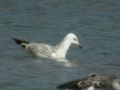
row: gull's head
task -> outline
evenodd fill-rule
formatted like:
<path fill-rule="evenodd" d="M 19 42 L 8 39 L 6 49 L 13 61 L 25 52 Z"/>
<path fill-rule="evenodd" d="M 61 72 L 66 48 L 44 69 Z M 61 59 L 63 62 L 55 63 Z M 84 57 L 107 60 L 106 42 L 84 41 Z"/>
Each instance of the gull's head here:
<path fill-rule="evenodd" d="M 81 48 L 82 48 L 80 44 L 79 40 L 75 34 L 73 33 L 69 33 L 68 35 L 67 33 L 67 38 L 72 44 L 76 44 L 77 45 Z"/>

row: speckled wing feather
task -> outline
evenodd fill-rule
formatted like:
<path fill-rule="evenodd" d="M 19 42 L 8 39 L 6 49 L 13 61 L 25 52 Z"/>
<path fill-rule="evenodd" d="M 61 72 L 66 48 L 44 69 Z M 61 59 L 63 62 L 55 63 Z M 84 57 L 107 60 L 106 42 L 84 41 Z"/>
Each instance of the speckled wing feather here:
<path fill-rule="evenodd" d="M 93 75 L 82 79 L 70 81 L 71 82 L 67 82 L 58 86 L 57 88 L 60 90 L 95 90 L 93 89 L 88 89 L 93 86 L 95 89 L 96 90 L 114 90 L 112 86 L 111 86 L 114 79 L 116 79 L 116 77 L 111 75 Z"/>
<path fill-rule="evenodd" d="M 88 80 L 89 76 L 88 78 L 78 79 L 80 80 L 75 80 L 68 82 L 65 83 L 58 86 L 57 85 L 57 89 L 62 90 L 85 90 L 83 89 L 88 88 L 91 84 L 92 83 L 88 83 Z"/>
<path fill-rule="evenodd" d="M 51 46 L 45 45 L 47 44 L 35 43 L 30 43 L 27 48 L 27 50 L 39 56 L 50 57 L 51 57 L 51 53 L 54 52 L 54 48 Z"/>

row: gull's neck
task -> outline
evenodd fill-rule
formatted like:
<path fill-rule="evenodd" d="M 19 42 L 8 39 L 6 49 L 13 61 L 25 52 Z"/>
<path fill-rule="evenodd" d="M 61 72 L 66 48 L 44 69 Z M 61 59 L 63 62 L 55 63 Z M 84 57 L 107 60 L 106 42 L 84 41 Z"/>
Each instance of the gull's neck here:
<path fill-rule="evenodd" d="M 66 54 L 71 44 L 71 43 L 66 36 L 62 41 L 63 42 L 60 42 L 57 46 L 58 50 L 57 53 L 61 54 L 61 56 L 65 58 L 66 56 Z"/>

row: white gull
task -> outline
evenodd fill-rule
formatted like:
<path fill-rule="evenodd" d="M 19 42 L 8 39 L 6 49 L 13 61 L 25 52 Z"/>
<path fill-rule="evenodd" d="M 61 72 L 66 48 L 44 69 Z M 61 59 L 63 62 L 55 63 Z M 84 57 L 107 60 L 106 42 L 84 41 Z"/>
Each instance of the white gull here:
<path fill-rule="evenodd" d="M 29 52 L 37 56 L 45 58 L 58 59 L 65 59 L 66 57 L 67 52 L 69 48 L 71 45 L 71 44 L 75 44 L 79 46 L 81 48 L 80 42 L 79 41 L 76 35 L 72 33 L 68 33 L 60 43 L 54 46 L 49 45 L 47 44 L 41 43 L 37 43 L 29 42 L 27 41 L 14 38 L 12 38 L 17 44 L 21 46 Z"/>

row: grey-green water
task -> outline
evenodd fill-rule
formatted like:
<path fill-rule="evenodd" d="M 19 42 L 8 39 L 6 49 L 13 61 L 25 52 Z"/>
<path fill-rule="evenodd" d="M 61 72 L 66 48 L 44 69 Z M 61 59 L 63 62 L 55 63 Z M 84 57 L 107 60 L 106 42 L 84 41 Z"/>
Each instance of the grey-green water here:
<path fill-rule="evenodd" d="M 120 32 L 120 0 L 0 0 L 0 90 L 55 90 L 56 86 L 62 83 L 70 80 L 84 77 L 91 73 L 101 73 L 114 74 L 119 77 L 120 73 Z M 65 35 L 70 32 L 75 33 L 78 37 L 82 45 L 83 49 L 79 49 L 78 47 L 72 46 L 69 51 L 66 58 L 77 66 L 71 67 L 67 67 L 62 63 L 56 62 L 55 60 L 43 59 L 31 56 L 18 46 L 9 37 L 14 37 L 30 41 L 37 42 L 42 42 L 54 45 L 61 41 Z"/>

